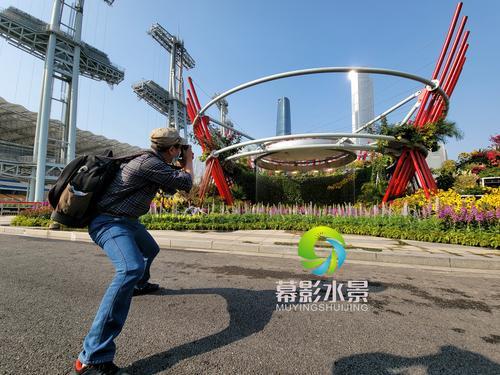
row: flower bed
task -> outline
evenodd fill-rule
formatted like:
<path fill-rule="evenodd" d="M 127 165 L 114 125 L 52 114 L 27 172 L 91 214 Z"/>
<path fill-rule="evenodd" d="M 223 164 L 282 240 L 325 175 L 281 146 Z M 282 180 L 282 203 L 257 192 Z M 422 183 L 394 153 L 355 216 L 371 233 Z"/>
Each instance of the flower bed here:
<path fill-rule="evenodd" d="M 315 226 L 322 225 L 329 226 L 344 234 L 368 235 L 398 239 L 404 239 L 487 247 L 500 248 L 500 233 L 498 224 L 487 229 L 481 228 L 448 228 L 443 221 L 435 217 L 424 219 L 419 219 L 409 216 L 347 217 L 302 215 L 225 214 L 196 215 L 192 216 L 165 214 L 163 215 L 145 215 L 140 219 L 148 229 L 161 230 L 215 230 L 219 231 L 238 230 L 283 230 L 306 231 Z"/>
<path fill-rule="evenodd" d="M 284 230 L 305 231 L 315 226 L 322 225 L 333 227 L 345 234 L 352 234 L 376 236 L 398 239 L 403 239 L 500 248 L 500 189 L 491 189 L 490 193 L 478 199 L 474 197 L 463 198 L 453 191 L 439 192 L 428 202 L 422 192 L 397 200 L 390 206 L 334 205 L 330 206 L 302 205 L 284 205 L 242 204 L 230 207 L 213 205 L 205 208 L 206 213 L 193 215 L 179 213 L 151 214 L 145 215 L 140 219 L 148 229 L 167 230 L 216 230 L 221 231 L 244 230 Z M 13 220 L 12 225 L 48 227 L 50 223 L 50 208 L 36 210 L 25 210 Z"/>
<path fill-rule="evenodd" d="M 418 212 L 424 218 L 433 216 L 437 217 L 444 228 L 455 229 L 473 228 L 499 230 L 500 224 L 500 188 L 486 188 L 487 194 L 480 197 L 472 196 L 462 196 L 453 190 L 444 191 L 440 190 L 432 195 L 431 199 L 427 200 L 422 190 L 418 190 L 416 194 L 395 200 L 391 205 L 395 209 L 406 207 L 410 211 Z"/>

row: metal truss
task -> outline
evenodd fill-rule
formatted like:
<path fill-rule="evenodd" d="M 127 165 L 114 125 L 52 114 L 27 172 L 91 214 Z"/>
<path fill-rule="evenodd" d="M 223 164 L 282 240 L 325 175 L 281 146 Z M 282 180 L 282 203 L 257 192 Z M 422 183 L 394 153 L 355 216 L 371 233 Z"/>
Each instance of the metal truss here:
<path fill-rule="evenodd" d="M 133 90 L 140 97 L 146 100 L 146 102 L 161 113 L 167 116 L 167 126 L 172 127 L 178 130 L 184 129 L 184 137 L 187 137 L 187 117 L 184 90 L 183 72 L 184 68 L 189 69 L 194 68 L 195 64 L 194 60 L 189 54 L 184 46 L 183 41 L 172 35 L 160 25 L 156 23 L 152 25 L 148 32 L 171 56 L 170 63 L 169 83 L 168 90 L 164 90 L 158 85 L 152 81 L 142 81 L 132 86 Z"/>
<path fill-rule="evenodd" d="M 169 112 L 169 92 L 160 86 L 152 80 L 146 80 L 138 82 L 132 85 L 132 88 L 139 98 L 143 99 L 152 107 L 163 115 L 167 116 Z"/>
<path fill-rule="evenodd" d="M 15 161 L 0 160 L 0 177 L 9 178 L 13 178 L 20 181 L 31 181 L 34 171 L 36 168 L 36 164 L 32 163 L 14 162 Z M 56 181 L 59 176 L 64 168 L 65 165 L 62 164 L 46 163 L 45 174 L 46 180 L 52 182 Z"/>
<path fill-rule="evenodd" d="M 30 54 L 45 61 L 40 107 L 33 148 L 33 160 L 36 164 L 35 172 L 30 181 L 29 200 L 44 201 L 46 161 L 51 148 L 55 148 L 55 157 L 69 163 L 75 156 L 76 149 L 78 84 L 80 75 L 99 81 L 104 81 L 111 85 L 120 83 L 124 78 L 124 71 L 112 64 L 105 53 L 81 41 L 84 4 L 86 0 L 53 0 L 50 25 L 14 7 L 0 11 L 0 36 L 7 39 L 9 43 Z M 62 104 L 60 133 L 54 138 L 49 136 L 52 101 Z M 53 89 L 56 82 L 60 85 L 60 90 Z M 105 1 L 110 5 L 113 1 Z"/>
<path fill-rule="evenodd" d="M 182 41 L 181 41 L 176 37 L 171 34 L 160 25 L 157 23 L 152 25 L 148 33 L 163 47 L 171 54 L 175 46 L 176 60 L 179 60 L 185 68 L 190 69 L 195 68 L 195 61 L 189 54 L 185 48 Z"/>
<path fill-rule="evenodd" d="M 0 12 L 0 35 L 9 41 L 9 43 L 23 50 L 40 59 L 45 59 L 50 34 L 48 24 L 14 7 L 10 7 Z M 124 71 L 111 63 L 107 55 L 103 52 L 85 43 L 81 42 L 80 71 L 82 75 L 93 80 L 104 81 L 112 85 L 120 83 L 124 78 Z M 73 51 L 76 45 L 69 34 L 59 31 L 57 33 L 54 70 L 69 79 L 72 75 L 72 71 L 74 55 Z"/>

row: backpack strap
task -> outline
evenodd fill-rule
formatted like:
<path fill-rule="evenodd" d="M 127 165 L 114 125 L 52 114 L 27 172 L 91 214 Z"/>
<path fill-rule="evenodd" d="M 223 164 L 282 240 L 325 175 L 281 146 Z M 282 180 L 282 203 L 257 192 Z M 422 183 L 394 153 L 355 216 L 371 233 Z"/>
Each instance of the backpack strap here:
<path fill-rule="evenodd" d="M 143 155 L 146 154 L 156 155 L 153 150 L 142 150 L 142 151 L 132 154 L 122 156 L 118 157 L 113 157 L 111 154 L 110 158 L 117 161 L 124 162 L 126 162 L 135 159 L 135 158 Z"/>

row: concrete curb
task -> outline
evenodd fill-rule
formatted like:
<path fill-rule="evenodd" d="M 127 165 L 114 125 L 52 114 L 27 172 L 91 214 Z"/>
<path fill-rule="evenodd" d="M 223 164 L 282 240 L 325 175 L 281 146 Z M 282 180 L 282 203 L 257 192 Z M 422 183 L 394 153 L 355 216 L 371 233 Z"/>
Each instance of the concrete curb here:
<path fill-rule="evenodd" d="M 460 269 L 468 269 L 490 271 L 500 270 L 500 259 L 489 258 L 485 259 L 471 255 L 453 255 L 425 253 L 421 254 L 402 251 L 398 252 L 386 250 L 371 251 L 365 248 L 359 249 L 355 247 L 347 249 L 348 257 L 346 262 L 364 262 L 399 265 L 413 265 L 447 270 Z M 154 232 L 153 236 L 162 249 L 168 249 L 236 254 L 297 259 L 297 246 L 283 245 L 276 245 L 271 243 L 247 241 L 242 241 L 234 237 L 225 240 L 209 238 L 203 239 L 186 239 L 186 234 L 169 232 L 167 236 Z M 92 242 L 87 232 L 56 231 L 23 227 L 6 227 L 0 227 L 0 234 L 25 236 L 45 239 L 84 242 Z"/>

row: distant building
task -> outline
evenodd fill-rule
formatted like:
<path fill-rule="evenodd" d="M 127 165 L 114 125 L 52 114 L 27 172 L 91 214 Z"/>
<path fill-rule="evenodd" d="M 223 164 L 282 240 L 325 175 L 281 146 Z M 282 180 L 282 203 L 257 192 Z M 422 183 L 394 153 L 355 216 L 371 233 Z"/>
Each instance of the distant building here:
<path fill-rule="evenodd" d="M 29 111 L 23 106 L 9 102 L 0 97 L 0 200 L 17 199 L 21 194 L 25 199 L 31 182 L 34 183 L 34 170 L 33 151 L 35 139 L 37 113 Z M 100 154 L 108 149 L 112 149 L 116 157 L 140 152 L 141 148 L 83 130 L 76 129 L 76 156 L 87 154 Z M 60 174 L 66 163 L 60 150 L 59 142 L 64 125 L 59 120 L 50 120 L 48 131 L 49 140 L 54 140 L 48 143 L 46 162 L 49 167 L 45 179 L 45 192 L 47 192 Z"/>
<path fill-rule="evenodd" d="M 201 183 L 201 181 L 205 171 L 205 162 L 203 162 L 197 157 L 196 156 L 193 160 L 193 166 L 194 180 L 193 182 L 197 184 Z"/>
<path fill-rule="evenodd" d="M 352 70 L 349 74 L 349 78 L 351 82 L 352 121 L 352 133 L 374 118 L 374 103 L 373 84 L 369 74 L 363 73 L 358 73 Z M 366 139 L 356 139 L 356 144 L 367 144 L 372 140 Z M 364 131 L 360 132 L 364 134 Z"/>
<path fill-rule="evenodd" d="M 439 147 L 438 151 L 433 152 L 429 152 L 427 157 L 426 159 L 427 163 L 430 168 L 435 169 L 441 168 L 442 165 L 444 161 L 448 160 L 447 156 L 447 152 L 444 144 L 440 142 Z"/>
<path fill-rule="evenodd" d="M 276 127 L 276 136 L 287 135 L 291 135 L 291 121 L 290 106 L 290 102 L 287 97 L 283 97 L 278 100 L 277 122 Z"/>

